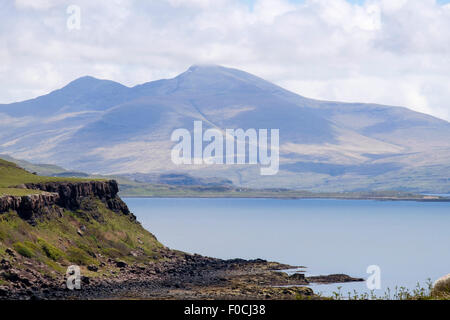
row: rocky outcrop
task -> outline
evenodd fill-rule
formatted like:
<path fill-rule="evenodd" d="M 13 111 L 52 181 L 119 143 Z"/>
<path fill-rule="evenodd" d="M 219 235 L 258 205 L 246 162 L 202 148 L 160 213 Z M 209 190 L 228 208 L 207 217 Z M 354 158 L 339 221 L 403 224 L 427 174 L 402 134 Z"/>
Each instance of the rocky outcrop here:
<path fill-rule="evenodd" d="M 45 215 L 55 214 L 60 215 L 62 211 L 61 208 L 56 207 L 59 200 L 59 195 L 56 193 L 51 193 L 45 192 L 43 193 L 24 196 L 4 196 L 0 197 L 0 213 L 5 212 L 12 210 L 17 212 L 19 216 L 26 220 L 34 222 L 36 218 L 40 216 Z"/>
<path fill-rule="evenodd" d="M 25 196 L 6 196 L 0 197 L 0 213 L 12 210 L 17 212 L 23 219 L 33 222 L 36 218 L 45 214 L 59 214 L 62 208 L 73 210 L 80 209 L 85 200 L 98 199 L 107 205 L 107 207 L 115 212 L 130 216 L 131 218 L 135 219 L 134 215 L 131 213 L 126 205 L 117 194 L 119 190 L 117 182 L 113 180 L 108 181 L 65 182 L 30 183 L 19 187 L 41 191 L 39 193 Z"/>
<path fill-rule="evenodd" d="M 25 184 L 26 188 L 31 189 L 35 189 L 53 193 L 59 193 L 59 198 L 58 205 L 67 209 L 75 210 L 80 208 L 83 200 L 87 198 L 95 198 L 99 199 L 107 205 L 112 210 L 116 212 L 120 212 L 126 215 L 131 214 L 125 203 L 118 197 L 119 188 L 117 183 L 114 179 L 108 181 L 97 181 L 75 182 L 53 182 Z"/>
<path fill-rule="evenodd" d="M 306 278 L 307 282 L 318 283 L 326 284 L 331 283 L 338 283 L 355 282 L 359 282 L 366 281 L 362 278 L 356 278 L 343 274 L 330 274 L 332 275 L 327 275 L 311 276 Z"/>
<path fill-rule="evenodd" d="M 437 280 L 436 281 L 433 286 L 432 292 L 434 295 L 445 294 L 450 294 L 450 274 L 446 274 L 448 275 L 442 277 Z"/>

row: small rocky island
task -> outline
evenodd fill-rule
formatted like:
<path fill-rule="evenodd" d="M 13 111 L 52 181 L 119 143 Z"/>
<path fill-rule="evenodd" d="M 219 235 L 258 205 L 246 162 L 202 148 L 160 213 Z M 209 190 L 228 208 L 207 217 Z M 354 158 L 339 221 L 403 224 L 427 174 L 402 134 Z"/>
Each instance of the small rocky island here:
<path fill-rule="evenodd" d="M 307 285 L 311 282 L 329 283 L 334 282 L 364 281 L 344 275 L 334 275 L 306 278 L 302 272 L 289 275 L 283 270 L 297 267 L 261 260 L 224 260 L 185 253 L 165 247 L 151 233 L 144 229 L 117 194 L 119 190 L 117 182 L 110 180 L 94 180 L 51 178 L 36 176 L 7 161 L 0 160 L 0 299 L 227 299 L 319 299 Z M 66 284 L 67 268 L 72 265 L 80 266 L 81 290 L 68 290 Z"/>

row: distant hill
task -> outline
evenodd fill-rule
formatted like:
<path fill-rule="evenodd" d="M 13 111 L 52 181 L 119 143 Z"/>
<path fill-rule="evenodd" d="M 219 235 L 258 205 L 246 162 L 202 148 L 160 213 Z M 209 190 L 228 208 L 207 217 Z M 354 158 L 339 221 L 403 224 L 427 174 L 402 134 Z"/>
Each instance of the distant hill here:
<path fill-rule="evenodd" d="M 63 168 L 55 165 L 45 164 L 35 164 L 28 161 L 16 159 L 8 155 L 0 154 L 0 159 L 2 159 L 16 164 L 20 167 L 28 171 L 28 172 L 35 173 L 42 176 L 56 176 L 59 174 L 68 172 Z"/>
<path fill-rule="evenodd" d="M 150 82 L 130 88 L 112 81 L 85 77 L 75 80 L 63 88 L 34 99 L 0 106 L 0 153 L 39 163 L 51 163 L 81 172 L 91 172 L 100 174 L 155 175 L 187 174 L 195 178 L 227 180 L 236 185 L 252 188 L 292 188 L 317 191 L 395 190 L 444 193 L 450 192 L 450 123 L 406 108 L 360 103 L 347 103 L 313 100 L 293 93 L 255 76 L 239 70 L 216 66 L 193 66 L 175 78 Z M 202 120 L 205 127 L 228 128 L 280 128 L 280 173 L 274 176 L 261 176 L 257 166 L 191 166 L 177 167 L 170 162 L 171 134 L 176 127 L 192 130 L 194 120 Z"/>
<path fill-rule="evenodd" d="M 204 187 L 218 187 L 227 189 L 234 187 L 231 180 L 212 178 L 198 178 L 185 174 L 134 174 L 112 175 L 94 175 L 86 173 L 67 170 L 58 166 L 46 164 L 34 164 L 27 161 L 16 159 L 10 156 L 0 154 L 0 165 L 7 163 L 14 164 L 14 171 L 8 174 L 8 178 L 2 174 L 2 169 L 0 166 L 0 188 L 12 185 L 9 181 L 12 176 L 17 176 L 17 173 L 24 172 L 23 169 L 27 171 L 27 176 L 32 178 L 32 181 L 42 179 L 37 176 L 45 177 L 43 179 L 50 178 L 62 178 L 56 180 L 63 180 L 63 178 L 86 178 L 107 180 L 112 179 L 118 181 L 120 185 L 120 191 L 136 196 L 145 196 L 153 193 L 146 190 L 153 190 L 161 186 L 181 186 Z"/>

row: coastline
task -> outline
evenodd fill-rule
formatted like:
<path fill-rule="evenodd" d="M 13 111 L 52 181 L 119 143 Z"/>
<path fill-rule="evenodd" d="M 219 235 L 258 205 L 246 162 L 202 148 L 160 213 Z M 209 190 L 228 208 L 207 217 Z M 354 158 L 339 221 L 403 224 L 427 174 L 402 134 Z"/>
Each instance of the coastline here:
<path fill-rule="evenodd" d="M 301 270 L 289 275 L 286 270 L 297 269 L 299 267 L 259 259 L 251 260 L 237 259 L 225 260 L 173 251 L 165 249 L 164 254 L 166 261 L 155 263 L 147 263 L 136 265 L 130 265 L 122 263 L 119 267 L 117 261 L 110 260 L 105 262 L 105 267 L 115 269 L 113 273 L 106 277 L 93 275 L 101 271 L 90 272 L 88 276 L 82 275 L 81 290 L 68 290 L 62 282 L 49 282 L 45 280 L 42 288 L 35 288 L 32 292 L 20 290 L 3 291 L 1 299 L 70 300 L 130 300 L 193 300 L 229 299 L 248 300 L 318 300 L 329 299 L 316 294 L 308 285 L 326 283 L 343 283 L 365 281 L 361 278 L 356 278 L 343 274 L 335 274 L 306 277 Z M 24 277 L 25 273 L 21 272 L 19 277 Z"/>
<path fill-rule="evenodd" d="M 289 200 L 314 199 L 357 200 L 401 201 L 438 202 L 450 202 L 450 194 L 446 193 L 416 192 L 410 192 L 391 190 L 365 191 L 337 191 L 317 192 L 304 190 L 284 189 L 280 188 L 258 189 L 247 188 L 221 184 L 213 185 L 207 185 L 165 184 L 145 184 L 138 186 L 134 186 L 127 183 L 119 181 L 120 196 L 126 198 L 196 198 L 200 199 L 205 198 L 219 198 L 268 199 L 285 199 Z"/>
<path fill-rule="evenodd" d="M 168 194 L 162 195 L 137 195 L 123 194 L 119 193 L 120 198 L 146 198 L 169 199 L 268 199 L 291 200 L 315 200 L 319 199 L 326 200 L 346 200 L 377 201 L 403 201 L 426 202 L 450 202 L 450 198 L 446 198 L 442 197 L 438 198 L 424 198 L 404 197 L 400 198 L 394 197 L 368 197 L 324 196 L 296 196 L 286 195 L 274 196 L 260 195 L 262 196 L 236 195 L 232 196 L 227 194 L 223 195 L 218 194 L 210 195 L 172 195 Z"/>

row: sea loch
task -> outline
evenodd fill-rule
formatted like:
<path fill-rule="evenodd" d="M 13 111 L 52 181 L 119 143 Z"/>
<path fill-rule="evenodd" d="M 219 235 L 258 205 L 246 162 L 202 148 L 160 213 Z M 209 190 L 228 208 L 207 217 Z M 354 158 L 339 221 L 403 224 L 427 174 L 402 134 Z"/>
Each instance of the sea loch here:
<path fill-rule="evenodd" d="M 383 295 L 388 288 L 392 291 L 402 286 L 413 290 L 418 281 L 423 287 L 429 277 L 433 281 L 450 271 L 450 258 L 448 251 L 450 244 L 450 234 L 447 229 L 450 224 L 450 202 L 435 203 L 352 200 L 287 200 L 265 199 L 145 199 L 125 198 L 126 202 L 146 228 L 153 231 L 160 241 L 171 247 L 189 252 L 222 258 L 260 258 L 295 265 L 307 266 L 306 272 L 310 275 L 341 273 L 367 278 L 367 267 L 374 264 L 380 267 L 381 289 L 374 291 L 378 295 Z M 360 293 L 368 292 L 365 282 L 335 285 L 312 285 L 314 291 L 329 295 L 341 285 L 343 294 L 355 290 Z"/>

